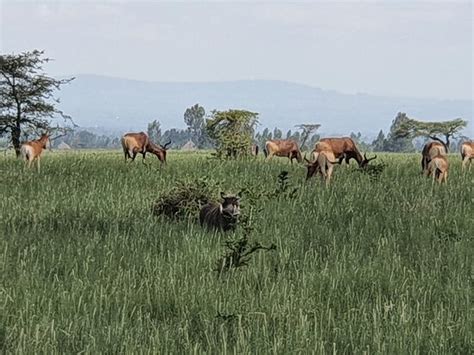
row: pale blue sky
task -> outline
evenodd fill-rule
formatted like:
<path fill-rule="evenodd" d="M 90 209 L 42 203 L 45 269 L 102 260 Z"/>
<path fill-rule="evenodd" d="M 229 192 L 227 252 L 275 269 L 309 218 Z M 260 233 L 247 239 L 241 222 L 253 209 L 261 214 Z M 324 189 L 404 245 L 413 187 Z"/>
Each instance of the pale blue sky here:
<path fill-rule="evenodd" d="M 45 50 L 55 61 L 47 66 L 52 75 L 91 73 L 155 81 L 217 81 L 241 79 L 273 79 L 297 82 L 348 93 L 362 92 L 381 95 L 446 98 L 451 99 L 472 99 L 472 82 L 473 47 L 472 34 L 473 11 L 471 1 L 426 1 L 264 2 L 213 2 L 191 1 L 176 3 L 157 1 L 138 2 L 112 1 L 1 1 L 0 49 L 3 54 L 36 48 Z"/>

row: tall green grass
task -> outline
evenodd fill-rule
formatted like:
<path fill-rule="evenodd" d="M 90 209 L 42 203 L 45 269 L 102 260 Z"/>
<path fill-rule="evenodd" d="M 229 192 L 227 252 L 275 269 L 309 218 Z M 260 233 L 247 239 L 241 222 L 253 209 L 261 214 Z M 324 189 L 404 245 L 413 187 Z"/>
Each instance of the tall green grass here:
<path fill-rule="evenodd" d="M 227 353 L 472 353 L 474 324 L 472 295 L 474 216 L 473 173 L 461 173 L 459 156 L 450 156 L 451 168 L 448 184 L 441 187 L 420 175 L 419 155 L 384 155 L 378 157 L 388 165 L 377 181 L 351 167 L 336 167 L 331 187 L 325 188 L 318 178 L 305 183 L 305 169 L 300 165 L 290 165 L 284 160 L 217 161 L 202 153 L 179 153 L 170 151 L 166 168 L 160 168 L 157 159 L 147 158 L 148 164 L 124 164 L 120 152 L 76 152 L 44 154 L 41 174 L 23 169 L 23 164 L 12 157 L 0 159 L 0 351 L 30 353 L 76 352 Z M 178 179 L 208 178 L 217 181 L 222 190 L 234 192 L 245 187 L 258 191 L 275 189 L 277 175 L 283 170 L 289 171 L 290 183 L 300 188 L 293 199 L 278 198 L 261 201 L 262 212 L 253 218 L 255 228 L 250 240 L 278 246 L 276 251 L 255 253 L 248 266 L 219 275 L 214 270 L 217 260 L 226 252 L 222 242 L 233 236 L 205 231 L 194 221 L 175 221 L 151 215 L 151 205 L 160 193 L 172 187 Z M 250 208 L 243 197 L 243 208 Z"/>

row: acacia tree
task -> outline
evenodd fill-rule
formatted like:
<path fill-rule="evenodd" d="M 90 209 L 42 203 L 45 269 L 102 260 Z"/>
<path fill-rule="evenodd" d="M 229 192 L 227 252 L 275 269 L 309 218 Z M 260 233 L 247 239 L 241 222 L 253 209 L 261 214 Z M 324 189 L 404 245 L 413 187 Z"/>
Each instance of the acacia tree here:
<path fill-rule="evenodd" d="M 428 122 L 420 121 L 406 117 L 405 119 L 401 121 L 397 129 L 394 133 L 396 137 L 403 138 L 413 138 L 421 136 L 428 137 L 444 144 L 448 149 L 450 144 L 450 139 L 460 132 L 464 128 L 467 126 L 467 121 L 460 118 L 448 121 L 436 122 Z M 442 136 L 446 139 L 444 141 L 437 136 Z"/>
<path fill-rule="evenodd" d="M 210 138 L 214 139 L 216 144 L 217 156 L 220 157 L 232 158 L 250 155 L 255 127 L 258 122 L 258 113 L 242 110 L 230 110 L 226 111 L 213 111 L 211 118 L 206 120 L 206 130 Z"/>
<path fill-rule="evenodd" d="M 319 129 L 321 125 L 319 124 L 301 124 L 294 126 L 296 127 L 301 130 L 302 130 L 301 135 L 301 142 L 300 149 L 303 150 L 304 146 L 310 135 L 318 129 Z"/>
<path fill-rule="evenodd" d="M 206 126 L 205 117 L 206 113 L 204 108 L 198 104 L 196 104 L 186 109 L 184 115 L 184 121 L 188 127 L 188 130 L 191 136 L 191 140 L 200 148 L 201 148 L 207 145 L 208 141 L 206 134 Z"/>
<path fill-rule="evenodd" d="M 0 133 L 8 135 L 18 157 L 20 153 L 22 131 L 27 130 L 52 130 L 51 121 L 54 117 L 60 117 L 66 121 L 73 123 L 71 118 L 56 107 L 59 100 L 54 96 L 54 92 L 60 89 L 61 85 L 68 83 L 75 78 L 55 79 L 46 75 L 43 70 L 43 65 L 51 60 L 43 57 L 44 51 L 34 50 L 33 51 L 7 55 L 0 55 Z M 59 125 L 55 129 L 60 130 Z"/>

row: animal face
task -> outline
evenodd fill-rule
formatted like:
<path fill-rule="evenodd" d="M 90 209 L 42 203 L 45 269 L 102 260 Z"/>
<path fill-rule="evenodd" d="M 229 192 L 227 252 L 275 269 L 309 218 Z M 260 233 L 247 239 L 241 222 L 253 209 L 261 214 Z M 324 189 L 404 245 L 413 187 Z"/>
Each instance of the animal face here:
<path fill-rule="evenodd" d="M 369 162 L 372 160 L 376 159 L 377 157 L 377 155 L 375 155 L 375 156 L 371 158 L 367 158 L 366 153 L 364 153 L 364 159 L 360 162 L 359 167 L 361 168 L 365 168 L 367 167 Z"/>
<path fill-rule="evenodd" d="M 158 150 L 154 151 L 154 153 L 161 162 L 166 162 L 166 150 Z"/>
<path fill-rule="evenodd" d="M 229 216 L 236 217 L 240 214 L 240 196 L 236 196 L 232 195 L 226 196 L 223 194 L 221 194 L 223 201 L 221 205 L 222 207 L 221 212 L 224 214 Z"/>

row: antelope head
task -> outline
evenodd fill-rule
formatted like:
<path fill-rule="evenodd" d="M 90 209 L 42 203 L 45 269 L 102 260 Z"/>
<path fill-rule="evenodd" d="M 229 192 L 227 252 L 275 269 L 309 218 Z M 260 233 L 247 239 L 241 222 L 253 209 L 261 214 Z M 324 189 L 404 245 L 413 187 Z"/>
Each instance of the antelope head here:
<path fill-rule="evenodd" d="M 364 153 L 364 158 L 359 165 L 360 168 L 365 168 L 369 165 L 367 164 L 372 160 L 373 160 L 377 158 L 377 155 L 373 156 L 375 157 L 367 158 L 366 153 Z"/>
<path fill-rule="evenodd" d="M 166 151 L 168 146 L 171 144 L 171 139 L 169 142 L 164 145 L 160 145 L 161 148 Z"/>

